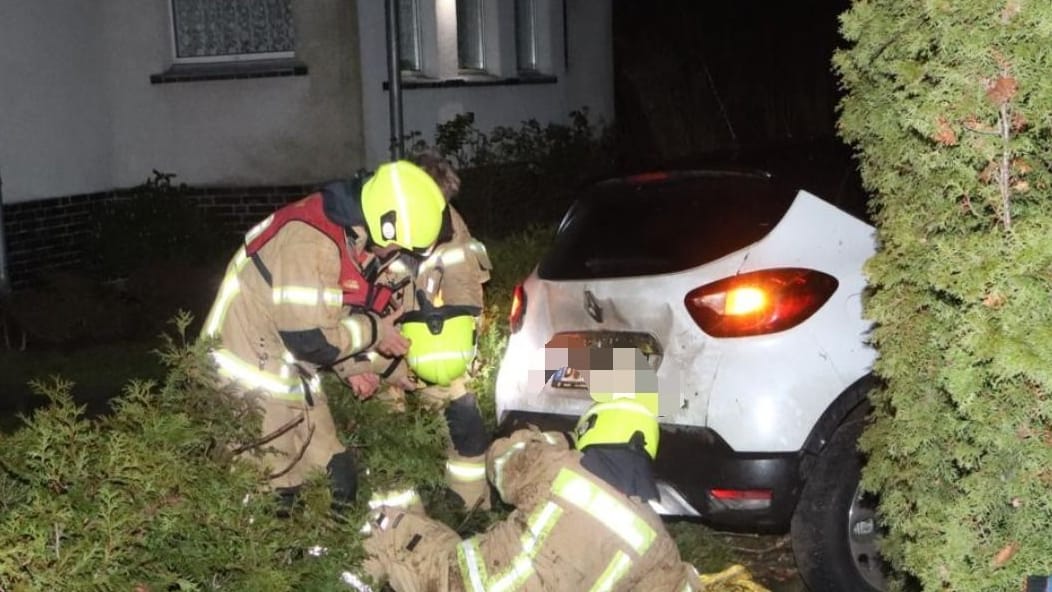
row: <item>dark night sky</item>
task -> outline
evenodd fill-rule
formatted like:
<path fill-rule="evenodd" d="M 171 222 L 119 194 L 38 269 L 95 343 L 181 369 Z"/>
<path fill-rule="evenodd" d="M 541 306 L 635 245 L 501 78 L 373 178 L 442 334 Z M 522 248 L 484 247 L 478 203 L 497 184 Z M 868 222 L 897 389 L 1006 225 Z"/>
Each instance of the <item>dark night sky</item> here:
<path fill-rule="evenodd" d="M 844 45 L 839 33 L 838 16 L 850 7 L 850 0 L 800 0 L 793 2 L 750 0 L 715 2 L 707 0 L 614 0 L 615 95 L 622 164 L 625 168 L 643 168 L 663 164 L 689 162 L 710 154 L 763 154 L 764 160 L 752 160 L 779 173 L 779 168 L 799 177 L 793 180 L 861 214 L 864 198 L 849 150 L 835 136 L 837 81 L 830 67 L 834 48 Z"/>
<path fill-rule="evenodd" d="M 667 157 L 691 155 L 734 146 L 747 147 L 795 142 L 810 137 L 830 137 L 833 133 L 836 82 L 829 65 L 833 50 L 840 43 L 837 16 L 849 7 L 849 0 L 751 1 L 716 2 L 705 0 L 614 0 L 614 15 L 617 112 L 621 129 L 641 151 L 657 152 Z"/>

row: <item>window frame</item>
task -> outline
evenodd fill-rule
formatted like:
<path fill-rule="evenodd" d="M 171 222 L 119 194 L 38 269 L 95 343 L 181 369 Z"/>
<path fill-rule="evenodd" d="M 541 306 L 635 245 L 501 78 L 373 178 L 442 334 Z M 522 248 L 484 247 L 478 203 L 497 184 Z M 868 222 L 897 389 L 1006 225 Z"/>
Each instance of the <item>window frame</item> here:
<path fill-rule="evenodd" d="M 456 20 L 456 45 L 457 71 L 462 74 L 487 74 L 486 43 L 486 12 L 485 7 L 487 3 L 483 0 L 455 0 Z M 477 8 L 475 22 L 477 30 L 472 36 L 471 41 L 477 54 L 477 63 L 465 65 L 464 55 L 461 49 L 462 32 L 459 12 L 462 2 L 473 2 Z"/>
<path fill-rule="evenodd" d="M 173 64 L 218 64 L 236 62 L 246 62 L 264 60 L 289 59 L 296 57 L 296 50 L 276 52 L 266 52 L 216 55 L 212 56 L 179 57 L 178 52 L 176 13 L 174 3 L 180 0 L 166 0 L 169 16 L 168 26 L 172 55 Z M 296 33 L 293 21 L 293 44 L 296 44 Z M 292 0 L 289 0 L 291 9 Z"/>
<path fill-rule="evenodd" d="M 421 9 L 420 0 L 398 0 L 398 36 L 400 60 L 399 66 L 400 72 L 412 76 L 422 74 L 424 69 L 423 48 L 423 36 L 421 18 Z M 403 47 L 403 15 L 401 9 L 404 1 L 411 5 L 411 13 L 412 23 L 411 27 L 412 37 L 409 44 L 412 48 L 412 58 L 408 60 Z M 407 61 L 410 67 L 404 67 Z"/>
<path fill-rule="evenodd" d="M 541 70 L 540 65 L 538 31 L 537 0 L 514 0 L 514 20 L 515 56 L 516 69 L 519 73 L 538 74 Z M 523 43 L 523 37 L 524 29 L 520 20 L 520 4 L 528 4 L 528 31 L 525 43 Z M 523 45 L 527 46 L 528 60 L 523 60 Z"/>

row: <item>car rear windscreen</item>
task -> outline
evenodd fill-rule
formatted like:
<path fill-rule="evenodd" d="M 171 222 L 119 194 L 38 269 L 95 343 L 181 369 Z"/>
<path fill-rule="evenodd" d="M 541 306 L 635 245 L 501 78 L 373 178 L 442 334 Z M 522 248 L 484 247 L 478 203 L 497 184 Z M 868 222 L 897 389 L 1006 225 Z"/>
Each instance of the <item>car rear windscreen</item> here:
<path fill-rule="evenodd" d="M 645 183 L 609 182 L 595 186 L 579 198 L 566 214 L 552 246 L 539 265 L 538 274 L 542 279 L 565 280 L 622 277 L 660 274 L 681 271 L 707 263 L 762 239 L 783 217 L 798 191 L 780 186 L 768 177 L 727 173 L 695 174 Z"/>

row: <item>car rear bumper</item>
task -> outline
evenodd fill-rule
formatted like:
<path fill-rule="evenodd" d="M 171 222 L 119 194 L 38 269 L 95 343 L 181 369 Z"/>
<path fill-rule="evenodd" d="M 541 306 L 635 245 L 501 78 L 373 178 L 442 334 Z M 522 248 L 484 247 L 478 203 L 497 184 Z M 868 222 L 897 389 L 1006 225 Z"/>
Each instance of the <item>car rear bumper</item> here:
<path fill-rule="evenodd" d="M 695 512 L 687 511 L 676 515 L 697 516 L 704 522 L 716 528 L 746 532 L 780 533 L 787 531 L 802 485 L 800 466 L 803 453 L 740 453 L 733 450 L 711 428 L 662 425 L 658 458 L 655 463 L 655 476 L 666 488 L 670 488 Z M 518 411 L 509 411 L 503 417 L 497 431 L 498 438 L 531 424 L 545 430 L 571 431 L 576 423 L 576 416 Z M 712 490 L 735 491 L 770 491 L 769 503 L 753 499 L 743 501 L 720 499 Z"/>

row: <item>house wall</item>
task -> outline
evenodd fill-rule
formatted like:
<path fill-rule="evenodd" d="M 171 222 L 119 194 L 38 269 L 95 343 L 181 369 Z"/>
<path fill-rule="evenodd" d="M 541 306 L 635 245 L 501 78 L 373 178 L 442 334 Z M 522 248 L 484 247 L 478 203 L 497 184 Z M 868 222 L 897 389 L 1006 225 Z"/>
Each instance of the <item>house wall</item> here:
<path fill-rule="evenodd" d="M 611 121 L 614 115 L 611 7 L 608 1 L 566 0 L 568 48 L 563 45 L 563 0 L 538 0 L 539 53 L 544 73 L 551 76 L 533 80 L 519 76 L 515 69 L 514 21 L 510 1 L 485 0 L 487 69 L 492 76 L 466 77 L 456 71 L 456 30 L 454 4 L 451 0 L 420 0 L 425 71 L 421 78 L 403 78 L 403 133 L 420 132 L 425 140 L 433 143 L 436 126 L 466 112 L 474 112 L 476 128 L 487 132 L 497 125 L 516 126 L 531 117 L 543 123 L 568 121 L 570 112 L 588 106 L 591 119 Z M 360 51 L 362 56 L 365 156 L 371 166 L 390 157 L 389 95 L 384 86 L 387 80 L 384 1 L 359 2 Z"/>
<path fill-rule="evenodd" d="M 169 0 L 103 0 L 85 3 L 60 0 L 0 2 L 0 203 L 0 285 L 26 286 L 50 271 L 80 267 L 85 260 L 82 246 L 96 207 L 151 178 L 153 170 L 176 174 L 174 182 L 191 186 L 190 197 L 222 218 L 222 232 L 241 233 L 255 218 L 301 195 L 303 189 L 388 159 L 389 128 L 384 7 L 384 0 L 292 0 L 297 37 L 297 69 L 282 76 L 173 81 Z M 512 1 L 486 0 L 488 76 L 467 80 L 456 71 L 456 35 L 453 0 L 419 0 L 425 7 L 427 77 L 406 81 L 417 85 L 404 93 L 405 131 L 417 130 L 432 142 L 436 125 L 464 112 L 474 112 L 479 130 L 530 120 L 565 122 L 570 111 L 588 106 L 594 120 L 613 118 L 611 9 L 606 1 L 538 0 L 539 56 L 544 76 L 526 79 L 516 73 Z M 564 46 L 564 9 L 570 46 Z"/>
<path fill-rule="evenodd" d="M 95 193 L 143 183 L 155 168 L 178 175 L 176 181 L 192 185 L 261 186 L 308 183 L 351 173 L 364 165 L 360 72 L 355 4 L 346 0 L 296 0 L 293 4 L 297 38 L 296 58 L 307 67 L 307 75 L 223 80 L 197 80 L 153 85 L 150 76 L 166 71 L 173 61 L 168 0 L 107 0 L 91 3 L 54 0 L 0 3 L 0 65 L 5 79 L 0 85 L 0 169 L 4 203 Z"/>
<path fill-rule="evenodd" d="M 114 111 L 114 153 L 121 155 L 114 168 L 114 186 L 125 186 L 143 181 L 154 167 L 179 175 L 176 180 L 193 185 L 267 185 L 311 182 L 354 172 L 363 163 L 360 85 L 354 3 L 343 0 L 301 0 L 293 2 L 297 41 L 296 58 L 308 67 L 308 75 L 150 84 L 150 75 L 164 71 L 172 61 L 168 0 L 109 0 L 105 3 L 107 24 L 106 54 L 111 74 L 108 80 L 109 99 Z"/>
<path fill-rule="evenodd" d="M 93 3 L 58 0 L 34 0 L 30 2 L 0 2 L 0 151 L 0 176 L 4 204 L 37 198 L 98 191 L 112 187 L 112 114 L 108 107 L 102 34 L 105 20 Z"/>

